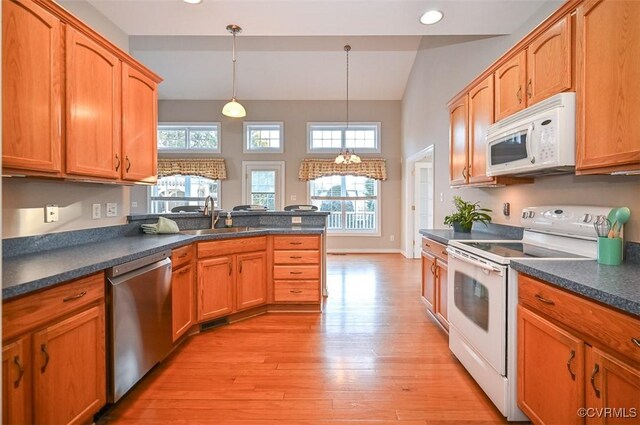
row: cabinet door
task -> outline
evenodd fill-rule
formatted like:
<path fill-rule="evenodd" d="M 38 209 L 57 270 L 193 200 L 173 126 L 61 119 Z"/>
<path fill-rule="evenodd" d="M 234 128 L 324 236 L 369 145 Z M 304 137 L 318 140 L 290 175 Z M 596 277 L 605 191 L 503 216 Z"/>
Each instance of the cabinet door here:
<path fill-rule="evenodd" d="M 584 342 L 525 308 L 518 306 L 518 404 L 525 414 L 536 424 L 579 424 L 584 421 L 576 412 L 583 406 L 584 394 Z"/>
<path fill-rule="evenodd" d="M 29 379 L 28 373 L 30 366 L 28 359 L 27 343 L 24 339 L 20 339 L 12 343 L 3 346 L 2 361 L 2 377 L 3 381 L 2 392 L 2 424 L 25 424 L 31 422 L 27 413 L 31 410 L 29 405 L 30 401 L 28 385 Z"/>
<path fill-rule="evenodd" d="M 525 97 L 526 71 L 526 51 L 523 51 L 500 66 L 495 73 L 495 121 L 498 121 L 508 116 L 525 108 L 526 104 Z"/>
<path fill-rule="evenodd" d="M 577 83 L 577 111 L 576 168 L 583 173 L 594 173 L 640 169 L 640 101 L 640 34 L 640 1 L 590 0 L 581 4 L 577 13 L 577 54 L 578 58 Z"/>
<path fill-rule="evenodd" d="M 124 163 L 122 165 L 122 179 L 129 181 L 136 181 L 154 184 L 157 180 L 157 86 L 155 82 L 126 64 L 122 64 L 122 94 L 123 98 L 122 125 L 122 154 Z"/>
<path fill-rule="evenodd" d="M 587 347 L 586 352 L 586 363 L 585 372 L 588 378 L 586 393 L 586 407 L 595 408 L 595 412 L 607 412 L 603 409 L 613 409 L 608 413 L 598 414 L 588 418 L 588 423 L 599 424 L 628 424 L 637 423 L 640 412 L 640 371 L 621 361 L 595 348 Z"/>
<path fill-rule="evenodd" d="M 52 325 L 33 335 L 34 399 L 34 422 L 45 424 L 66 424 L 87 422 L 106 403 L 106 375 L 104 306 L 98 305 Z"/>
<path fill-rule="evenodd" d="M 450 127 L 449 131 L 450 143 L 450 151 L 449 155 L 450 161 L 450 184 L 453 186 L 466 184 L 468 180 L 467 170 L 468 164 L 468 111 L 467 96 L 465 96 L 457 102 L 451 105 L 449 112 Z"/>
<path fill-rule="evenodd" d="M 61 69 L 63 49 L 61 42 L 61 24 L 58 19 L 41 8 L 31 0 L 4 0 L 2 4 L 2 102 L 4 106 L 2 116 L 2 141 L 3 167 L 8 168 L 59 174 L 61 170 L 62 112 L 61 92 L 62 76 Z"/>
<path fill-rule="evenodd" d="M 428 309 L 435 313 L 436 284 L 435 280 L 436 266 L 436 261 L 435 257 L 423 251 L 421 256 L 422 258 L 422 297 L 426 302 Z"/>
<path fill-rule="evenodd" d="M 469 91 L 469 158 L 468 179 L 469 183 L 474 183 L 491 182 L 495 178 L 486 176 L 486 140 L 488 128 L 494 121 L 494 92 L 493 75 L 489 75 L 486 79 Z"/>
<path fill-rule="evenodd" d="M 119 178 L 122 159 L 120 151 L 121 101 L 121 65 L 119 59 L 97 43 L 71 27 L 66 28 L 66 103 L 67 107 L 66 128 L 66 170 L 68 174 L 111 179 Z"/>
<path fill-rule="evenodd" d="M 224 256 L 210 259 L 202 260 L 198 262 L 198 280 L 197 284 L 198 298 L 198 303 L 197 307 L 198 315 L 198 321 L 204 321 L 227 315 L 234 311 L 233 304 L 234 264 L 234 256 Z"/>
<path fill-rule="evenodd" d="M 174 342 L 187 331 L 194 323 L 195 310 L 194 305 L 194 267 L 190 264 L 177 270 L 172 273 L 172 333 Z"/>
<path fill-rule="evenodd" d="M 266 271 L 266 252 L 255 252 L 257 253 L 239 254 L 237 258 L 238 269 L 236 287 L 236 304 L 237 310 L 242 310 L 247 308 L 265 304 L 267 300 Z"/>
<path fill-rule="evenodd" d="M 571 34 L 571 16 L 568 15 L 541 34 L 527 47 L 527 104 L 531 105 L 553 95 L 570 89 L 572 81 L 571 64 L 572 51 Z"/>
<path fill-rule="evenodd" d="M 448 264 L 437 259 L 436 264 L 436 317 L 447 330 L 449 329 L 448 315 L 447 311 L 448 293 L 448 288 L 447 284 L 448 276 Z"/>

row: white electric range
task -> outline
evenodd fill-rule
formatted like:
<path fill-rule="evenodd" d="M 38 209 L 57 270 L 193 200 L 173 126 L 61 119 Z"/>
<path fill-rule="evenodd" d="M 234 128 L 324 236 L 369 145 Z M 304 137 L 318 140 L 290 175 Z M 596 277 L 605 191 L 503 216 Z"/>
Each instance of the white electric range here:
<path fill-rule="evenodd" d="M 594 260 L 597 256 L 597 236 L 593 223 L 606 219 L 612 208 L 577 206 L 538 206 L 524 209 L 521 216 L 521 225 L 525 228 L 522 240 L 451 240 L 447 249 L 449 256 L 448 291 L 449 347 L 509 422 L 529 420 L 517 406 L 517 335 L 517 331 L 518 273 L 509 267 L 510 260 Z"/>

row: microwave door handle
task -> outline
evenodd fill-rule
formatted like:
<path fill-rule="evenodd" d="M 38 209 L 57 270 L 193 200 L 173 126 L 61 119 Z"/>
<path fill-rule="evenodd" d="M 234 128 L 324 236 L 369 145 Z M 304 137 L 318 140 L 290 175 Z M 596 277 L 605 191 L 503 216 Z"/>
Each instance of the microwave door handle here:
<path fill-rule="evenodd" d="M 493 272 L 499 271 L 489 265 L 475 261 L 473 259 L 458 255 L 453 249 L 447 248 L 447 253 L 452 257 L 457 259 L 461 261 L 472 265 L 479 268 L 488 273 Z"/>
<path fill-rule="evenodd" d="M 527 150 L 529 159 L 532 165 L 533 164 L 537 161 L 536 160 L 533 150 L 532 136 L 534 128 L 534 124 L 532 123 L 528 126 L 527 131 Z"/>

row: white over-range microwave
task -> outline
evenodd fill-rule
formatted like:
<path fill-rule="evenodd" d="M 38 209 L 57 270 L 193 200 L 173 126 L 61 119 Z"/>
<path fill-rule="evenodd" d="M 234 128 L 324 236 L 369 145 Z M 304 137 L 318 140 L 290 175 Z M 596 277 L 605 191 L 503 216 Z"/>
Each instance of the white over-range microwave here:
<path fill-rule="evenodd" d="M 490 126 L 488 130 L 487 143 L 487 176 L 505 175 L 526 176 L 572 172 L 575 168 L 575 93 L 569 92 L 556 95 L 525 109 Z"/>

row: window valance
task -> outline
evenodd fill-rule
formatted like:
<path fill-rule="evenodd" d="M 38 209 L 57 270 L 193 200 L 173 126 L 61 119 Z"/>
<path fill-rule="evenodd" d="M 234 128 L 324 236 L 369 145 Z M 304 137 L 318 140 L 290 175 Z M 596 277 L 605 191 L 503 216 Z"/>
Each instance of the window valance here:
<path fill-rule="evenodd" d="M 222 180 L 227 178 L 225 160 L 220 158 L 204 159 L 171 159 L 163 158 L 158 160 L 158 177 L 162 177 L 180 174 L 181 175 L 193 175 L 216 180 Z"/>
<path fill-rule="evenodd" d="M 386 160 L 382 158 L 362 158 L 361 163 L 341 164 L 336 164 L 333 159 L 304 159 L 300 166 L 299 173 L 299 180 L 306 181 L 313 180 L 320 177 L 334 175 L 350 175 L 363 176 L 378 180 L 387 180 Z"/>

